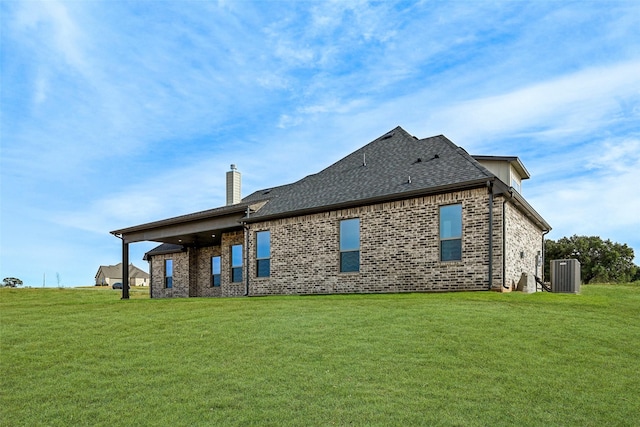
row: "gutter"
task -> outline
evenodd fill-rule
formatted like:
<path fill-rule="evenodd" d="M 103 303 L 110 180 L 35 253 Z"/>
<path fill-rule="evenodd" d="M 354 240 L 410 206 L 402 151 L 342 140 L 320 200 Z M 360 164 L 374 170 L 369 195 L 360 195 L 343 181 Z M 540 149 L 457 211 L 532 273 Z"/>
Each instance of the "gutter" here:
<path fill-rule="evenodd" d="M 150 256 L 162 255 L 178 253 L 185 252 L 187 251 L 187 249 L 184 245 L 180 245 L 182 249 L 173 249 L 157 251 L 153 252 L 149 257 L 150 259 Z M 149 261 L 148 256 L 149 253 L 153 251 L 154 250 L 151 250 L 147 252 L 143 258 L 144 259 L 142 260 Z"/>
<path fill-rule="evenodd" d="M 542 217 L 524 198 L 521 194 L 514 190 L 510 188 L 508 192 L 509 200 L 514 202 L 515 206 L 524 213 L 527 217 L 538 225 L 540 229 L 547 232 L 551 230 L 551 227 Z"/>

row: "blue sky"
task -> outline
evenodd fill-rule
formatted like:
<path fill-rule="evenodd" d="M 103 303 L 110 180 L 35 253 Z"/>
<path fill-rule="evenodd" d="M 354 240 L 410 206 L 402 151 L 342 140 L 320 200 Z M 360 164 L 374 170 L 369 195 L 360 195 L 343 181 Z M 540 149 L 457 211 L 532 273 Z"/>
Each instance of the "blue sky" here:
<path fill-rule="evenodd" d="M 17 276 L 30 286 L 58 286 L 91 285 L 99 265 L 119 263 L 122 244 L 109 230 L 225 205 L 224 174 L 233 162 L 243 174 L 243 195 L 264 187 L 288 183 L 320 170 L 398 125 L 420 138 L 443 134 L 472 154 L 519 156 L 533 177 L 523 183 L 523 194 L 554 228 L 548 238 L 574 235 L 596 235 L 633 246 L 640 265 L 640 134 L 640 1 L 382 2 L 112 1 L 4 1 L 0 2 L 1 36 L 1 246 L 0 277 Z M 146 270 L 142 256 L 154 243 L 131 244 L 131 261 Z"/>

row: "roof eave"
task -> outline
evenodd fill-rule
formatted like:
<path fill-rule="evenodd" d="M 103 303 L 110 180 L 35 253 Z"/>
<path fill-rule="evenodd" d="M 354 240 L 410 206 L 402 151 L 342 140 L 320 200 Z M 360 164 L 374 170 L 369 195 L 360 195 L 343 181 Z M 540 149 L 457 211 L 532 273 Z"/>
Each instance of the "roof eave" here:
<path fill-rule="evenodd" d="M 531 176 L 529 172 L 527 170 L 524 165 L 518 157 L 516 157 L 514 161 L 511 162 L 512 165 L 520 175 L 522 180 L 526 179 L 529 179 Z"/>
<path fill-rule="evenodd" d="M 536 223 L 540 227 L 542 231 L 547 232 L 551 231 L 552 227 L 544 219 L 524 198 L 523 196 L 516 191 L 511 190 L 510 193 L 512 201 L 516 201 L 514 203 L 528 218 Z"/>
<path fill-rule="evenodd" d="M 177 248 L 165 250 L 156 251 L 152 250 L 149 251 L 144 254 L 142 259 L 145 261 L 150 261 L 148 260 L 152 257 L 151 256 L 177 253 L 186 252 L 187 248 L 183 246 L 181 248 Z"/>
<path fill-rule="evenodd" d="M 255 201 L 250 203 L 240 203 L 236 205 L 188 214 L 157 221 L 142 224 L 112 231 L 109 233 L 117 236 L 134 232 L 138 232 L 161 227 L 172 225 L 198 221 L 205 219 L 213 218 L 223 216 L 245 212 L 247 208 L 256 203 Z"/>
<path fill-rule="evenodd" d="M 458 183 L 420 189 L 387 195 L 355 200 L 309 208 L 264 215 L 251 216 L 243 218 L 243 222 L 252 223 L 290 217 L 306 215 L 336 210 L 388 202 L 418 197 L 444 193 L 486 186 L 488 182 L 492 182 L 497 178 L 493 177 L 489 177 Z"/>

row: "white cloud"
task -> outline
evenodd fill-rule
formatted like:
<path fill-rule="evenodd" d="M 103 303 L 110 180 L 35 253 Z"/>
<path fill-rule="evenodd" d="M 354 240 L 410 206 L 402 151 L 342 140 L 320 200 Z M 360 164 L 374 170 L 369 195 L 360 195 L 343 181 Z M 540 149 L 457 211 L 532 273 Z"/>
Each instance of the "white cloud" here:
<path fill-rule="evenodd" d="M 605 140 L 595 149 L 598 151 L 593 153 L 593 157 L 586 163 L 586 167 L 590 169 L 604 169 L 610 174 L 634 172 L 640 170 L 640 139 L 625 138 L 614 140 Z"/>
<path fill-rule="evenodd" d="M 627 243 L 640 248 L 640 223 L 637 216 L 640 211 L 640 198 L 636 197 L 636 183 L 640 181 L 640 161 L 633 167 L 621 172 L 597 176 L 577 177 L 555 182 L 537 190 L 535 197 L 530 197 L 530 201 L 545 217 L 554 229 L 551 235 L 554 239 L 575 234 L 582 235 L 599 235 L 604 238 L 610 238 L 621 243 Z M 640 253 L 635 254 L 640 258 Z"/>
<path fill-rule="evenodd" d="M 640 258 L 640 198 L 636 196 L 637 191 L 636 187 L 640 177 L 640 137 L 621 136 L 592 142 L 582 150 L 567 150 L 555 153 L 541 160 L 545 165 L 532 176 L 531 182 L 525 183 L 523 189 L 526 197 L 547 220 L 553 227 L 550 238 L 555 239 L 576 234 L 581 235 L 595 235 L 621 243 L 625 243 L 635 248 L 636 264 Z"/>
<path fill-rule="evenodd" d="M 54 40 L 59 52 L 61 52 L 68 63 L 79 69 L 83 69 L 86 65 L 80 42 L 86 39 L 87 35 L 80 30 L 70 15 L 65 5 L 57 1 L 47 1 L 40 4 L 41 11 L 46 14 L 53 24 L 54 28 Z"/>
<path fill-rule="evenodd" d="M 544 82 L 536 84 L 501 95 L 465 101 L 447 107 L 430 115 L 429 120 L 440 124 L 461 140 L 486 140 L 494 137 L 525 133 L 532 137 L 539 133 L 547 137 L 551 131 L 557 136 L 565 134 L 586 134 L 613 121 L 620 108 L 619 100 L 632 96 L 637 96 L 640 90 L 640 61 L 631 61 L 610 66 L 590 68 Z"/>
<path fill-rule="evenodd" d="M 64 3 L 56 0 L 42 1 L 25 2 L 18 10 L 14 24 L 17 30 L 34 34 L 43 34 L 44 37 L 39 37 L 39 42 L 48 43 L 65 59 L 68 64 L 80 69 L 84 68 L 85 60 L 81 45 L 82 41 L 87 37 L 80 29 Z M 46 31 L 42 33 L 43 27 Z"/>
<path fill-rule="evenodd" d="M 302 123 L 303 119 L 300 117 L 293 117 L 287 114 L 282 114 L 284 115 L 281 115 L 278 121 L 277 127 L 283 129 L 284 129 L 296 126 Z"/>
<path fill-rule="evenodd" d="M 313 66 L 315 62 L 315 52 L 311 49 L 292 45 L 287 42 L 280 42 L 280 44 L 276 47 L 275 52 L 276 57 L 286 62 L 290 66 Z"/>
<path fill-rule="evenodd" d="M 40 72 L 36 80 L 35 85 L 35 92 L 33 98 L 34 104 L 41 104 L 46 101 L 49 90 L 49 82 L 44 72 Z"/>

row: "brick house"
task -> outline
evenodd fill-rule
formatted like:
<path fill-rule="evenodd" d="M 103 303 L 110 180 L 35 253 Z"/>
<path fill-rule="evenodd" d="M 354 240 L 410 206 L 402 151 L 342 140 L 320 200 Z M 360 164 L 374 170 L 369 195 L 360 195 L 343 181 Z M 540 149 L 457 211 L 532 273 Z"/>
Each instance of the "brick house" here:
<path fill-rule="evenodd" d="M 472 156 L 442 135 L 419 140 L 398 127 L 321 171 L 290 184 L 261 190 L 240 198 L 240 174 L 233 165 L 227 176 L 227 206 L 113 231 L 123 241 L 123 260 L 128 257 L 128 244 L 140 241 L 155 241 L 161 244 L 144 255 L 150 266 L 151 297 L 208 297 L 311 294 L 493 290 L 508 291 L 520 284 L 526 290 L 535 290 L 534 276 L 541 276 L 543 261 L 543 239 L 551 227 L 521 196 L 522 181 L 531 177 L 517 157 Z"/>

